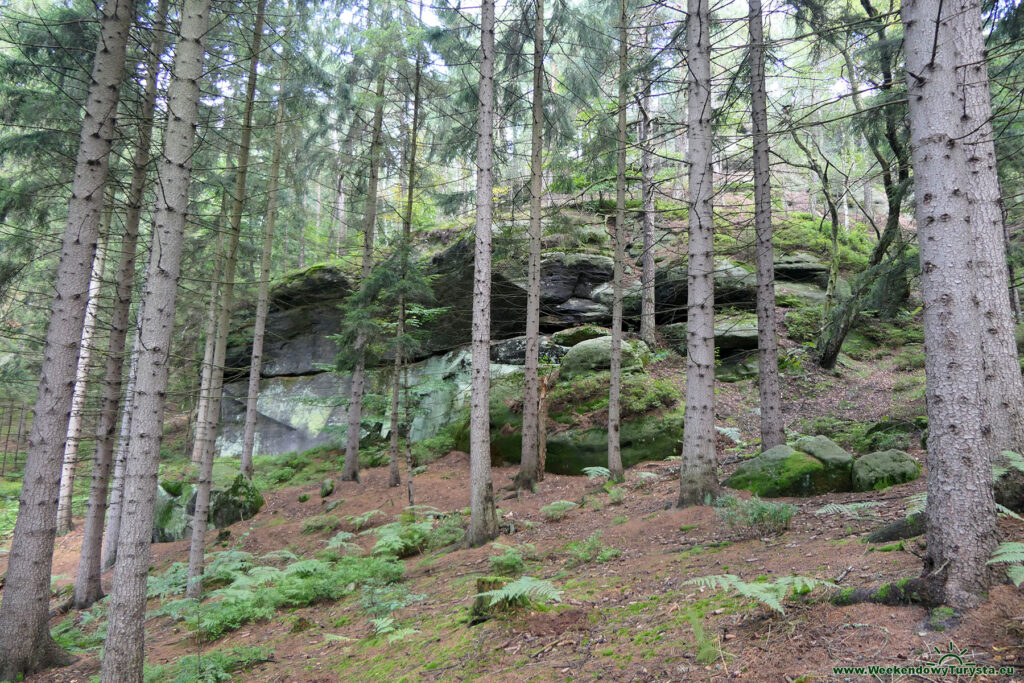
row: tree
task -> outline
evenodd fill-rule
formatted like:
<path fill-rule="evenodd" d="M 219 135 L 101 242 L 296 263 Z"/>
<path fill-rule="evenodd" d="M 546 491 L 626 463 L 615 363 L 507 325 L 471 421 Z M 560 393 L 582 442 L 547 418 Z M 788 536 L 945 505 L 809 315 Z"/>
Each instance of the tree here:
<path fill-rule="evenodd" d="M 55 539 L 57 489 L 85 310 L 91 267 L 96 248 L 115 120 L 123 77 L 128 34 L 132 17 L 132 4 L 124 0 L 112 0 L 104 5 L 99 43 L 96 50 L 79 142 L 73 183 L 51 311 L 25 469 L 23 489 L 6 572 L 6 585 L 0 610 L 0 679 L 11 680 L 68 660 L 50 635 L 48 609 L 53 548 Z"/>
<path fill-rule="evenodd" d="M 207 530 L 216 434 L 219 417 L 220 396 L 222 391 L 227 342 L 233 303 L 238 244 L 245 201 L 252 131 L 252 123 L 266 0 L 259 0 L 255 16 L 238 159 L 238 163 L 226 251 L 224 258 L 224 280 L 222 284 L 217 336 L 211 379 L 211 406 L 198 479 L 192 529 L 186 598 L 200 598 L 205 549 L 205 535 Z"/>
<path fill-rule="evenodd" d="M 625 236 L 626 166 L 628 83 L 627 79 L 628 61 L 628 33 L 626 0 L 619 0 L 619 27 L 617 127 L 616 168 L 616 214 L 613 240 L 614 246 L 612 326 L 611 339 L 608 422 L 608 466 L 611 480 L 621 481 L 624 477 L 620 445 L 620 405 L 621 383 L 622 341 L 623 280 Z"/>
<path fill-rule="evenodd" d="M 989 585 L 987 562 L 996 543 L 991 467 L 996 445 L 994 406 L 985 354 L 989 309 L 1009 316 L 1009 299 L 1004 288 L 992 302 L 985 299 L 984 282 L 1000 264 L 986 248 L 987 235 L 1001 235 L 1001 213 L 991 129 L 988 84 L 980 6 L 972 0 L 959 0 L 944 9 L 941 0 L 906 0 L 901 11 L 905 32 L 906 72 L 924 310 L 928 417 L 929 425 L 927 468 L 927 551 L 922 582 L 932 601 L 960 607 L 975 606 Z"/>
<path fill-rule="evenodd" d="M 639 135 L 641 182 L 642 234 L 642 255 L 640 337 L 652 349 L 655 345 L 655 230 L 654 221 L 656 213 L 654 195 L 655 190 L 654 177 L 654 154 L 652 96 L 652 64 L 650 68 L 644 68 L 641 78 L 641 92 L 639 98 L 639 110 L 640 116 Z M 651 32 L 649 27 L 646 32 L 645 52 L 650 49 Z"/>
<path fill-rule="evenodd" d="M 471 517 L 465 541 L 471 547 L 479 546 L 498 536 L 498 529 L 490 464 L 490 422 L 489 410 L 490 380 L 491 232 L 492 228 L 494 151 L 493 146 L 494 111 L 494 68 L 495 0 L 481 0 L 480 72 L 478 95 L 476 207 L 472 337 L 471 357 L 470 474 Z"/>
<path fill-rule="evenodd" d="M 753 149 L 755 212 L 759 372 L 759 384 L 761 419 L 761 449 L 766 450 L 785 443 L 779 383 L 775 308 L 773 235 L 771 213 L 771 192 L 767 113 L 767 97 L 765 85 L 765 48 L 760 0 L 749 0 L 749 31 L 751 42 L 751 107 L 753 123 Z"/>
<path fill-rule="evenodd" d="M 203 40 L 209 25 L 210 0 L 186 0 L 182 9 L 173 73 L 167 96 L 168 117 L 163 138 L 163 152 L 158 165 L 158 190 L 154 218 L 154 242 L 151 250 L 143 299 L 146 303 L 140 327 L 140 350 L 129 447 L 124 483 L 122 522 L 109 609 L 108 632 L 100 674 L 101 683 L 121 683 L 143 679 L 146 591 L 162 425 L 168 377 L 168 365 L 189 192 L 204 56 Z"/>
<path fill-rule="evenodd" d="M 541 203 L 543 187 L 544 71 L 544 0 L 534 0 L 535 12 L 534 30 L 532 114 L 531 132 L 530 175 L 529 258 L 527 273 L 527 297 L 522 436 L 521 466 L 514 483 L 516 489 L 532 490 L 543 476 L 539 466 L 539 385 L 540 273 L 542 241 Z"/>
<path fill-rule="evenodd" d="M 118 266 L 114 304 L 112 313 L 99 421 L 97 427 L 88 508 L 72 602 L 77 609 L 84 609 L 103 597 L 100 579 L 103 529 L 121 394 L 124 356 L 134 284 L 136 252 L 143 198 L 148 172 L 160 58 L 165 42 L 165 22 L 169 0 L 160 0 L 154 17 L 140 113 L 139 138 L 132 160 L 132 174 Z"/>
<path fill-rule="evenodd" d="M 687 26 L 688 124 L 687 134 L 690 151 L 689 189 L 688 300 L 685 424 L 681 466 L 680 489 L 677 505 L 681 507 L 703 503 L 706 495 L 717 491 L 714 419 L 714 302 L 712 129 L 710 18 L 708 0 L 688 0 Z"/>
<path fill-rule="evenodd" d="M 282 139 L 284 126 L 285 100 L 285 65 L 282 63 L 282 73 L 279 90 L 271 160 L 267 210 L 261 254 L 260 271 L 248 385 L 243 439 L 240 468 L 242 475 L 251 480 L 253 473 L 253 455 L 255 444 L 255 432 L 258 413 L 257 408 L 265 329 L 269 304 L 269 289 L 272 252 L 277 209 Z"/>
<path fill-rule="evenodd" d="M 364 282 L 372 271 L 378 196 L 377 192 L 381 164 L 385 86 L 386 82 L 382 51 L 377 82 L 374 110 L 372 140 L 370 150 L 369 176 L 363 227 L 364 240 L 361 261 L 361 278 Z M 356 336 L 354 351 L 356 356 L 351 378 L 351 387 L 348 412 L 344 469 L 341 477 L 343 481 L 359 481 L 359 465 L 358 458 L 365 374 L 365 347 L 368 341 L 363 333 Z"/>

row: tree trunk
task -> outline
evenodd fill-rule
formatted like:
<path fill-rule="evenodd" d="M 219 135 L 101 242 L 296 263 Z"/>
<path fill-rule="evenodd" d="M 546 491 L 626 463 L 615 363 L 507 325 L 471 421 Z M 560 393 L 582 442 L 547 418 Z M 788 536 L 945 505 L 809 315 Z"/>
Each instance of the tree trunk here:
<path fill-rule="evenodd" d="M 530 173 L 529 257 L 527 275 L 527 299 L 521 463 L 514 485 L 517 490 L 533 490 L 538 480 L 539 370 L 540 268 L 542 245 L 541 201 L 543 188 L 543 151 L 544 29 L 544 0 L 535 0 L 534 49 Z"/>
<path fill-rule="evenodd" d="M 761 440 L 762 451 L 785 443 L 778 365 L 774 279 L 774 259 L 767 112 L 767 100 L 765 84 L 765 47 L 763 33 L 761 0 L 749 0 L 749 31 L 751 42 L 751 98 L 752 102 L 757 286 L 757 298 Z"/>
<path fill-rule="evenodd" d="M 266 0 L 260 0 L 256 10 L 239 149 L 239 155 L 228 238 L 228 247 L 224 259 L 224 280 L 222 285 L 217 337 L 211 376 L 212 402 L 198 479 L 192 529 L 186 597 L 198 599 L 202 593 L 202 579 L 208 518 L 216 435 L 218 427 L 223 388 L 224 365 L 233 301 L 237 255 L 243 209 L 246 197 L 246 185 L 252 130 L 252 122 Z"/>
<path fill-rule="evenodd" d="M 199 464 L 202 460 L 203 452 L 210 437 L 209 432 L 211 419 L 213 370 L 217 336 L 218 306 L 220 302 L 220 289 L 223 278 L 225 240 L 224 239 L 228 208 L 227 204 L 228 192 L 226 188 L 222 190 L 220 215 L 218 225 L 217 251 L 210 286 L 205 332 L 204 351 L 201 373 L 198 403 L 196 409 L 196 424 L 191 459 L 192 464 Z M 231 166 L 229 157 L 227 167 Z"/>
<path fill-rule="evenodd" d="M 608 443 L 608 467 L 611 481 L 621 481 L 624 477 L 620 444 L 620 404 L 621 384 L 623 281 L 625 233 L 627 119 L 626 115 L 628 91 L 627 73 L 628 65 L 628 34 L 626 0 L 620 0 L 619 7 L 618 93 L 616 173 L 616 210 L 614 239 L 613 294 L 610 366 L 609 401 L 607 425 Z"/>
<path fill-rule="evenodd" d="M 123 507 L 124 479 L 130 440 L 131 418 L 133 409 L 139 357 L 141 349 L 138 324 L 140 324 L 144 307 L 141 301 L 137 315 L 138 319 L 136 326 L 134 343 L 129 364 L 129 375 L 125 390 L 125 398 L 122 408 L 117 449 L 114 455 L 113 473 L 105 536 L 106 540 L 102 562 L 103 569 L 110 569 L 116 561 L 120 526 Z"/>
<path fill-rule="evenodd" d="M 656 343 L 655 332 L 655 233 L 654 169 L 652 100 L 651 96 L 652 88 L 651 74 L 646 69 L 642 77 L 642 91 L 640 103 L 640 121 L 639 134 L 641 182 L 641 197 L 643 218 L 642 231 L 643 251 L 642 256 L 640 336 L 649 347 L 654 348 Z M 650 32 L 648 29 L 645 39 L 645 52 L 650 50 Z"/>
<path fill-rule="evenodd" d="M 103 210 L 100 234 L 93 262 L 88 292 L 88 302 L 82 329 L 80 349 L 63 458 L 57 510 L 57 535 L 64 535 L 72 529 L 72 498 L 75 478 L 79 460 L 80 442 L 83 429 L 85 403 L 88 387 L 97 321 L 97 317 L 106 255 L 105 243 L 112 219 L 112 206 L 108 205 Z M 113 197 L 107 199 L 112 203 Z"/>
<path fill-rule="evenodd" d="M 491 259 L 493 200 L 493 172 L 494 158 L 493 135 L 494 122 L 495 8 L 494 0 L 481 0 L 481 47 L 478 126 L 474 278 L 471 363 L 470 471 L 471 518 L 466 537 L 467 545 L 475 548 L 498 536 L 498 525 L 495 507 L 490 462 L 490 427 L 489 423 L 490 355 Z"/>
<path fill-rule="evenodd" d="M 139 140 L 134 153 L 133 168 L 121 247 L 106 363 L 100 417 L 96 431 L 96 443 L 90 488 L 89 505 L 83 533 L 82 547 L 73 595 L 73 604 L 76 609 L 85 609 L 103 597 L 101 582 L 101 556 L 103 532 L 118 416 L 121 400 L 125 344 L 129 325 L 140 218 L 150 156 L 160 56 L 165 46 L 165 28 L 168 0 L 159 0 L 153 23 L 153 37 L 150 47 L 140 115 Z"/>
<path fill-rule="evenodd" d="M 709 12 L 708 0 L 688 0 L 687 43 L 690 66 L 688 70 L 688 133 L 691 162 L 689 174 L 688 302 L 686 399 L 684 421 L 685 426 L 681 465 L 679 507 L 702 504 L 706 495 L 717 492 L 714 416 L 714 306 L 712 124 Z"/>
<path fill-rule="evenodd" d="M 80 137 L 67 219 L 55 281 L 55 295 L 52 304 L 35 407 L 18 514 L 10 550 L 0 616 L 0 680 L 13 680 L 56 664 L 66 663 L 69 659 L 49 634 L 49 611 L 50 579 L 56 528 L 57 491 L 85 309 L 91 264 L 95 253 L 119 96 L 124 70 L 127 39 L 134 5 L 124 0 L 109 0 L 104 9 Z"/>
<path fill-rule="evenodd" d="M 367 196 L 363 230 L 364 237 L 361 266 L 361 279 L 365 284 L 372 271 L 378 199 L 377 195 L 382 145 L 384 99 L 386 79 L 383 67 L 378 77 L 375 102 L 372 138 L 370 152 L 370 164 Z M 368 341 L 364 332 L 358 331 L 354 350 L 356 360 L 351 379 L 350 399 L 348 408 L 344 470 L 341 479 L 345 481 L 359 481 L 359 446 L 365 377 L 365 347 Z"/>
<path fill-rule="evenodd" d="M 124 483 L 122 524 L 108 613 L 108 631 L 100 675 L 101 683 L 120 683 L 143 680 L 146 593 L 160 445 L 177 290 L 188 201 L 204 57 L 203 40 L 209 25 L 210 0 L 187 0 L 181 12 L 180 38 L 175 46 L 175 64 L 167 100 L 169 115 L 163 137 L 165 142 L 158 169 L 159 187 L 154 215 L 154 235 L 143 300 L 150 303 L 145 306 L 140 331 L 140 351 L 129 448 Z"/>
<path fill-rule="evenodd" d="M 1000 306 L 1008 317 L 1008 300 L 1002 288 L 991 308 L 984 291 L 997 269 L 1005 275 L 1005 263 L 978 263 L 993 258 L 985 243 L 990 232 L 1001 231 L 994 151 L 989 120 L 988 85 L 980 9 L 972 0 L 957 0 L 944 11 L 941 0 L 907 0 L 902 7 L 912 151 L 924 308 L 927 391 L 929 426 L 927 469 L 927 553 L 922 579 L 933 601 L 966 608 L 978 604 L 989 585 L 988 560 L 997 540 L 990 468 L 996 447 L 994 397 L 988 387 L 986 351 L 995 353 L 987 315 Z"/>
<path fill-rule="evenodd" d="M 260 276 L 254 326 L 253 347 L 251 357 L 240 468 L 242 474 L 248 479 L 252 480 L 256 424 L 258 415 L 257 406 L 266 322 L 269 303 L 269 289 L 274 230 L 276 220 L 279 183 L 281 150 L 284 124 L 284 100 L 286 64 L 283 60 L 275 126 L 268 193 L 268 202 L 260 267 Z"/>

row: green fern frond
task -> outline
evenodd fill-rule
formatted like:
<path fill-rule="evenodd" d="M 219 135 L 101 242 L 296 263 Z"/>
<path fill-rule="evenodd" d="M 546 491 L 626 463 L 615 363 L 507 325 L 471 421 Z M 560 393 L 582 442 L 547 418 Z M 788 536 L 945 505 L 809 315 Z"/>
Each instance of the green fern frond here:
<path fill-rule="evenodd" d="M 993 476 L 994 480 L 998 480 L 1012 468 L 1024 473 L 1024 456 L 1015 452 L 1006 450 L 1001 453 L 1005 460 L 1005 465 L 993 465 Z"/>
<path fill-rule="evenodd" d="M 603 477 L 606 478 L 610 478 L 611 474 L 608 468 L 600 466 L 589 466 L 582 469 L 583 473 L 592 481 Z"/>
<path fill-rule="evenodd" d="M 483 592 L 474 597 L 489 597 L 492 606 L 502 602 L 510 604 L 524 604 L 530 601 L 543 602 L 559 602 L 562 591 L 556 589 L 551 582 L 533 577 L 523 576 L 499 589 Z"/>
<path fill-rule="evenodd" d="M 1024 563 L 1024 542 L 1003 542 L 998 546 L 988 564 L 1001 563 Z"/>
<path fill-rule="evenodd" d="M 763 582 L 747 583 L 735 575 L 726 574 L 698 577 L 685 583 L 716 590 L 735 592 L 745 597 L 756 600 L 781 614 L 785 613 L 781 602 L 791 594 L 803 594 L 819 587 L 834 587 L 832 583 L 811 577 L 795 576 L 783 577 L 771 582 Z"/>
<path fill-rule="evenodd" d="M 927 504 L 927 493 L 920 493 L 909 497 L 907 502 L 906 517 L 910 517 L 924 511 Z"/>
<path fill-rule="evenodd" d="M 375 635 L 379 636 L 395 632 L 395 618 L 388 616 L 376 618 L 371 620 L 371 624 L 374 626 Z"/>
<path fill-rule="evenodd" d="M 843 515 L 852 519 L 865 519 L 859 513 L 865 510 L 883 505 L 883 503 L 875 501 L 859 502 L 844 504 L 830 503 L 816 510 L 813 514 L 820 515 L 831 515 L 836 514 Z M 868 517 L 873 517 L 873 514 L 869 514 Z"/>
<path fill-rule="evenodd" d="M 356 535 L 350 532 L 341 531 L 326 542 L 327 544 L 326 549 L 331 550 L 340 548 L 349 549 L 355 549 L 360 547 L 357 544 L 349 542 L 349 539 L 354 538 Z"/>
<path fill-rule="evenodd" d="M 389 634 L 387 639 L 389 644 L 393 644 L 401 641 L 414 634 L 419 633 L 418 629 L 408 627 L 404 627 L 396 630 Z"/>
<path fill-rule="evenodd" d="M 1020 515 L 1012 510 L 1002 505 L 997 503 L 996 505 L 997 511 L 999 515 L 1007 516 L 1020 521 L 1024 522 L 1024 518 Z"/>
<path fill-rule="evenodd" d="M 279 549 L 260 556 L 259 560 L 268 561 L 273 561 L 292 562 L 299 559 L 296 554 L 286 549 Z"/>
<path fill-rule="evenodd" d="M 1014 584 L 1015 586 L 1020 587 L 1023 582 L 1024 584 L 1024 566 L 1019 565 L 1015 565 L 1007 568 L 1007 575 Z"/>

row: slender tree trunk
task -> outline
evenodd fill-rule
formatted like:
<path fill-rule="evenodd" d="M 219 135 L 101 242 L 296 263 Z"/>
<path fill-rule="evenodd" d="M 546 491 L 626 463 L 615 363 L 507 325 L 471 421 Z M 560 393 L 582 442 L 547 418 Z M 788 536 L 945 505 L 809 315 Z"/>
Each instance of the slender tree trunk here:
<path fill-rule="evenodd" d="M 411 452 L 408 435 L 410 429 L 408 395 L 408 374 L 405 364 L 407 306 L 406 289 L 402 287 L 399 295 L 393 384 L 392 395 L 389 453 L 389 486 L 399 486 L 401 482 L 398 458 L 400 429 L 406 433 L 407 470 L 409 506 L 413 505 L 412 472 Z M 422 47 L 418 44 L 413 85 L 412 119 L 410 128 L 408 158 L 408 175 L 406 191 L 406 204 L 403 219 L 400 247 L 401 251 L 401 281 L 406 280 L 411 252 L 411 234 L 416 182 L 421 80 L 422 64 Z M 405 390 L 405 424 L 400 426 L 398 418 L 399 412 L 399 390 L 400 375 L 404 378 Z M 422 2 L 420 2 L 419 17 L 422 22 Z"/>
<path fill-rule="evenodd" d="M 755 208 L 759 374 L 761 433 L 761 449 L 766 450 L 785 443 L 778 369 L 774 277 L 774 252 L 772 239 L 771 194 L 767 114 L 767 98 L 765 84 L 765 51 L 760 0 L 749 0 L 749 32 L 751 40 L 751 89 L 754 148 L 753 152 Z"/>
<path fill-rule="evenodd" d="M 383 68 L 378 76 L 373 125 L 373 134 L 370 151 L 370 168 L 367 199 L 363 230 L 364 238 L 361 266 L 361 278 L 364 283 L 372 272 L 378 197 L 377 196 L 382 142 L 384 99 L 386 79 Z M 365 379 L 365 347 L 368 341 L 364 332 L 360 331 L 357 335 L 355 346 L 356 361 L 352 374 L 350 400 L 348 408 L 345 460 L 342 481 L 359 481 L 359 443 L 361 432 L 362 403 Z"/>
<path fill-rule="evenodd" d="M 111 568 L 116 561 L 123 506 L 124 481 L 130 440 L 131 418 L 133 410 L 138 364 L 141 349 L 138 325 L 136 325 L 135 338 L 129 364 L 129 377 L 126 385 L 124 402 L 122 407 L 118 443 L 114 458 L 113 472 L 104 549 L 102 563 L 103 570 Z M 137 316 L 140 324 L 144 307 L 140 304 Z"/>
<path fill-rule="evenodd" d="M 655 330 L 655 268 L 654 243 L 655 233 L 654 169 L 652 100 L 651 96 L 652 84 L 650 72 L 645 70 L 642 79 L 642 91 L 640 103 L 640 121 L 639 134 L 641 181 L 641 197 L 643 217 L 642 229 L 643 251 L 642 256 L 640 337 L 652 348 L 656 345 Z M 645 38 L 645 50 L 649 50 L 650 40 L 649 30 Z"/>
<path fill-rule="evenodd" d="M 714 417 L 714 306 L 712 124 L 709 12 L 708 0 L 688 0 L 687 42 L 690 65 L 688 72 L 688 132 L 691 161 L 689 179 L 688 300 L 686 397 L 684 422 L 685 426 L 681 465 L 679 507 L 702 504 L 706 495 L 717 493 Z"/>
<path fill-rule="evenodd" d="M 347 228 L 345 212 L 344 173 L 338 173 L 337 181 L 335 205 L 336 217 L 336 241 L 335 256 L 342 257 L 347 240 Z"/>
<path fill-rule="evenodd" d="M 524 489 L 533 490 L 538 480 L 539 402 L 539 331 L 540 309 L 540 268 L 542 245 L 541 203 L 543 188 L 543 150 L 544 30 L 544 0 L 534 0 L 535 8 L 532 118 L 531 138 L 529 248 L 526 325 L 525 367 L 522 432 L 521 466 L 514 483 L 516 490 Z"/>
<path fill-rule="evenodd" d="M 140 329 L 139 362 L 123 497 L 122 524 L 108 613 L 108 631 L 100 675 L 101 683 L 138 682 L 143 678 L 146 593 L 160 445 L 177 290 L 188 201 L 204 56 L 203 40 L 209 25 L 210 0 L 186 0 L 181 12 L 180 37 L 175 46 L 175 66 L 167 98 L 168 116 L 158 171 L 159 188 L 154 216 L 154 236 L 143 299 L 147 300 Z"/>
<path fill-rule="evenodd" d="M 248 479 L 252 479 L 256 424 L 258 414 L 257 407 L 266 321 L 269 304 L 269 290 L 274 231 L 277 209 L 281 151 L 284 123 L 284 101 L 286 62 L 282 62 L 282 71 L 274 135 L 268 194 L 268 202 L 260 267 L 260 275 L 247 396 L 244 430 L 241 458 L 241 473 Z"/>
<path fill-rule="evenodd" d="M 153 24 L 153 38 L 150 45 L 139 130 L 139 140 L 134 153 L 132 178 L 129 190 L 124 230 L 118 267 L 114 306 L 111 317 L 111 330 L 108 346 L 100 417 L 96 432 L 96 444 L 90 488 L 89 503 L 73 597 L 74 608 L 84 609 L 103 597 L 101 582 L 101 555 L 104 523 L 107 507 L 107 498 L 121 395 L 125 344 L 129 325 L 140 218 L 149 162 L 160 55 L 165 46 L 165 28 L 168 0 L 159 0 Z"/>
<path fill-rule="evenodd" d="M 9 556 L 0 615 L 0 680 L 12 680 L 69 660 L 49 634 L 49 611 L 50 579 L 56 528 L 56 506 L 59 477 L 70 408 L 92 261 L 95 254 L 117 109 L 124 69 L 127 38 L 132 18 L 132 3 L 122 0 L 109 0 L 104 8 L 79 142 L 73 182 L 45 345 L 24 476 L 24 483 Z"/>
<path fill-rule="evenodd" d="M 498 536 L 498 525 L 495 507 L 490 462 L 490 426 L 489 422 L 490 382 L 491 237 L 493 209 L 494 125 L 494 59 L 495 8 L 494 0 L 481 0 L 481 47 L 478 126 L 474 279 L 471 364 L 470 469 L 471 518 L 466 537 L 466 544 L 471 547 L 479 546 Z"/>
<path fill-rule="evenodd" d="M 1001 231 L 989 105 L 980 8 L 973 0 L 956 0 L 944 9 L 941 0 L 908 0 L 903 4 L 908 98 L 924 310 L 929 437 L 927 467 L 927 552 L 922 579 L 933 601 L 966 608 L 977 604 L 989 585 L 988 561 L 996 542 L 994 503 L 991 482 L 991 466 L 996 447 L 996 413 L 988 377 L 986 339 L 995 337 L 985 316 L 999 308 L 997 318 L 1008 317 L 1009 307 L 1004 287 L 990 309 L 984 286 L 999 269 L 1005 279 L 1005 263 L 994 263 L 986 241 Z"/>
<path fill-rule="evenodd" d="M 413 459 L 411 449 L 411 432 L 412 428 L 411 407 L 409 392 L 408 365 L 404 365 L 403 370 L 404 417 L 405 427 L 405 454 L 406 468 L 407 472 L 406 476 L 408 500 L 409 506 L 415 505 L 414 500 L 414 485 L 413 481 L 414 471 Z M 420 15 L 422 20 L 422 11 Z"/>
<path fill-rule="evenodd" d="M 198 479 L 192 529 L 186 597 L 198 599 L 202 593 L 202 579 L 208 518 L 216 435 L 219 420 L 227 342 L 233 301 L 238 246 L 241 228 L 241 221 L 246 195 L 246 185 L 252 130 L 252 122 L 266 0 L 259 0 L 256 11 L 239 150 L 239 155 L 228 240 L 228 248 L 224 258 L 224 280 L 222 285 L 217 337 L 211 379 L 212 395 L 211 418 L 207 424 L 206 437 Z"/>
<path fill-rule="evenodd" d="M 614 240 L 612 329 L 611 338 L 609 401 L 607 426 L 608 442 L 608 466 L 611 481 L 621 481 L 624 477 L 620 445 L 620 412 L 622 341 L 623 280 L 625 234 L 626 169 L 627 119 L 626 115 L 628 91 L 627 73 L 628 65 L 628 36 L 626 0 L 619 0 L 619 51 L 617 138 L 616 210 Z"/>
<path fill-rule="evenodd" d="M 223 269 L 225 241 L 224 237 L 227 220 L 227 204 L 228 192 L 226 188 L 222 190 L 220 214 L 218 224 L 217 250 L 210 287 L 205 330 L 204 353 L 196 415 L 195 433 L 191 457 L 192 463 L 199 464 L 209 439 L 216 436 L 209 434 L 211 419 L 213 370 L 217 336 L 218 307 L 220 302 L 220 288 L 224 276 Z"/>
<path fill-rule="evenodd" d="M 102 214 L 100 236 L 93 262 L 88 292 L 89 299 L 83 324 L 80 349 L 62 466 L 57 512 L 57 535 L 67 534 L 72 528 L 72 500 L 74 484 L 79 458 L 80 444 L 83 428 L 85 402 L 87 395 L 97 321 L 97 317 L 106 255 L 105 243 L 112 219 L 112 206 L 108 203 Z M 111 195 L 109 202 L 114 201 Z"/>

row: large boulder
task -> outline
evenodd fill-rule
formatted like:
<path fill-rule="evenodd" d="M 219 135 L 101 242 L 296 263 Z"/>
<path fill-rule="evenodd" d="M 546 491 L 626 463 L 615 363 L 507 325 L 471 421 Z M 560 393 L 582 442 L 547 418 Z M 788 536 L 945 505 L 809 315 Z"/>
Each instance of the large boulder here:
<path fill-rule="evenodd" d="M 522 336 L 492 344 L 490 350 L 490 362 L 505 365 L 524 365 L 526 352 L 526 337 Z M 541 358 L 557 364 L 570 348 L 553 342 L 549 339 L 542 337 L 539 341 L 539 354 Z"/>
<path fill-rule="evenodd" d="M 553 252 L 545 255 L 541 263 L 541 307 L 550 306 L 565 302 L 573 297 L 587 299 L 591 298 L 595 288 L 601 284 L 612 280 L 614 262 L 612 258 L 602 255 L 579 253 L 568 254 L 559 252 Z"/>
<path fill-rule="evenodd" d="M 192 533 L 192 515 L 186 512 L 185 504 L 192 492 L 185 496 L 181 494 L 175 495 L 167 490 L 162 485 L 158 485 L 154 514 L 152 534 L 152 543 L 159 543 L 175 542 L 190 537 Z"/>
<path fill-rule="evenodd" d="M 210 523 L 214 528 L 223 528 L 255 516 L 264 505 L 264 498 L 252 483 L 240 473 L 226 489 L 215 491 L 211 494 L 209 517 Z"/>
<path fill-rule="evenodd" d="M 720 357 L 725 358 L 738 353 L 758 349 L 758 330 L 756 318 L 746 315 L 740 316 L 726 316 L 716 317 L 714 329 L 714 344 L 720 351 Z M 687 341 L 687 323 L 672 323 L 662 327 L 661 332 L 671 348 L 681 355 L 686 355 Z"/>
<path fill-rule="evenodd" d="M 804 252 L 794 252 L 786 254 L 777 255 L 774 262 L 774 268 L 776 276 L 779 280 L 797 282 L 816 282 L 823 286 L 827 284 L 829 265 L 814 255 Z"/>
<path fill-rule="evenodd" d="M 829 471 L 821 460 L 786 445 L 780 445 L 766 451 L 742 464 L 723 484 L 730 488 L 747 490 L 763 497 L 800 496 L 818 495 L 833 490 L 835 475 Z"/>
<path fill-rule="evenodd" d="M 560 375 L 564 380 L 609 369 L 611 358 L 611 336 L 606 336 L 583 341 L 570 348 L 562 359 L 560 370 Z M 623 340 L 621 345 L 622 355 L 621 371 L 625 372 L 643 369 L 643 354 L 647 352 L 646 345 L 641 341 L 637 340 L 629 342 Z"/>
<path fill-rule="evenodd" d="M 685 320 L 687 315 L 688 271 L 686 258 L 671 262 L 657 270 L 655 276 L 655 292 L 656 316 L 659 324 L 667 324 Z M 716 304 L 753 309 L 756 303 L 756 275 L 723 258 L 715 261 L 714 282 Z"/>
<path fill-rule="evenodd" d="M 813 456 L 824 464 L 829 478 L 832 491 L 849 491 L 851 487 L 851 475 L 854 459 L 852 455 L 826 436 L 819 435 L 817 436 L 805 436 L 798 439 L 794 445 L 795 449 Z"/>
<path fill-rule="evenodd" d="M 906 453 L 899 450 L 891 449 L 884 451 L 879 451 L 862 456 L 855 461 L 852 468 L 852 480 L 853 490 L 858 492 L 878 490 L 915 480 L 920 476 L 921 468 L 918 462 Z"/>

